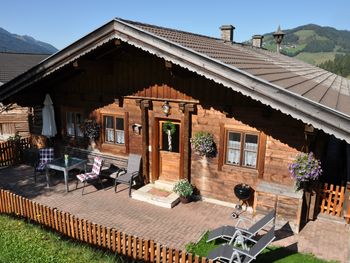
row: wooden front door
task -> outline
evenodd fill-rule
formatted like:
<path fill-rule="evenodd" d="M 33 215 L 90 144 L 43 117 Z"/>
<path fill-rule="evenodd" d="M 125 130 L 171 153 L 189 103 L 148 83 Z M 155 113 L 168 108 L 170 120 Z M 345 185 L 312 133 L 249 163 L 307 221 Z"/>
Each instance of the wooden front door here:
<path fill-rule="evenodd" d="M 171 120 L 160 120 L 158 128 L 158 139 L 159 175 L 159 179 L 163 180 L 174 181 L 178 181 L 180 177 L 180 156 L 181 126 L 180 122 Z"/>

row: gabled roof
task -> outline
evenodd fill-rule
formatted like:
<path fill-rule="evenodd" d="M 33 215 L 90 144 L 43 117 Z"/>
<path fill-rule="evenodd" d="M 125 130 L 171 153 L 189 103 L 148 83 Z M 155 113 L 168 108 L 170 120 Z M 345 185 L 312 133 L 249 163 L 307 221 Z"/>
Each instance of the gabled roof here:
<path fill-rule="evenodd" d="M 31 68 L 49 56 L 48 54 L 36 54 L 22 53 L 0 52 L 0 83 L 4 84 L 15 77 L 23 73 L 27 70 Z"/>
<path fill-rule="evenodd" d="M 260 49 L 235 43 L 229 43 L 219 39 L 176 30 L 119 19 L 115 19 L 52 56 L 27 72 L 4 85 L 0 91 L 0 97 L 5 98 L 58 69 L 113 39 L 119 39 L 157 56 L 195 72 L 205 77 L 281 111 L 338 137 L 350 143 L 350 81 L 334 74 L 292 58 Z"/>

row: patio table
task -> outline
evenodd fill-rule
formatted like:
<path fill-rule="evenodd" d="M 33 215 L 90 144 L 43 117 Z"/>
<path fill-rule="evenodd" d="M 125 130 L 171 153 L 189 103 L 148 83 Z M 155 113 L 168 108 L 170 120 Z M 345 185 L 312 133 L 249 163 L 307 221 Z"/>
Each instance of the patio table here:
<path fill-rule="evenodd" d="M 64 175 L 65 184 L 66 192 L 70 191 L 69 190 L 68 183 L 68 175 L 69 171 L 78 167 L 84 167 L 84 170 L 86 170 L 86 166 L 87 160 L 81 159 L 74 157 L 69 157 L 68 161 L 66 164 L 64 157 L 62 157 L 53 160 L 46 165 L 46 173 L 47 183 L 49 187 L 49 169 L 57 170 L 59 171 L 63 171 Z"/>

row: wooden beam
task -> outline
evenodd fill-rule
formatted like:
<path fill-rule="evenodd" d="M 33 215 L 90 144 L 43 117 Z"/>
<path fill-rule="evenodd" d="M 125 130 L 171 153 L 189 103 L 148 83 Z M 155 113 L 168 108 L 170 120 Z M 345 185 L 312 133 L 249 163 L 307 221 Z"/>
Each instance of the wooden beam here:
<path fill-rule="evenodd" d="M 195 109 L 194 105 L 192 104 L 186 104 L 184 107 L 184 112 L 183 143 L 184 147 L 183 158 L 183 164 L 184 162 L 183 169 L 183 178 L 188 179 L 190 182 L 191 176 L 191 172 L 190 174 L 191 168 L 191 156 L 190 154 L 191 150 L 190 146 L 191 128 L 192 123 L 191 120 L 191 113 L 193 113 Z"/>
<path fill-rule="evenodd" d="M 140 104 L 141 112 L 142 135 L 142 171 L 145 183 L 148 183 L 150 178 L 149 177 L 149 129 L 148 110 L 150 106 L 150 101 L 146 100 L 142 100 Z"/>

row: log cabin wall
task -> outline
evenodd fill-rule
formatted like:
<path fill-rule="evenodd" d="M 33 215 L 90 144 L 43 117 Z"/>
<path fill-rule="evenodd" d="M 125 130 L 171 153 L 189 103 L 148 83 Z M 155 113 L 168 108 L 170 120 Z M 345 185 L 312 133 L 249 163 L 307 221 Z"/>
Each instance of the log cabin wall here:
<path fill-rule="evenodd" d="M 141 124 L 141 111 L 137 99 L 149 99 L 152 105 L 149 110 L 149 137 L 148 146 L 152 146 L 154 119 L 162 115 L 161 106 L 166 98 L 170 102 L 172 110 L 168 118 L 183 121 L 184 113 L 179 110 L 179 102 L 191 103 L 196 104 L 197 112 L 191 113 L 192 133 L 199 131 L 208 131 L 213 132 L 218 149 L 218 153 L 216 157 L 204 160 L 191 152 L 191 181 L 199 190 L 202 195 L 236 203 L 232 190 L 235 184 L 245 182 L 255 188 L 259 180 L 286 185 L 292 184 L 286 167 L 292 160 L 295 155 L 304 146 L 304 124 L 271 108 L 194 73 L 175 65 L 167 66 L 164 60 L 130 46 L 124 45 L 117 47 L 108 44 L 86 56 L 78 59 L 76 66 L 68 65 L 61 69 L 22 94 L 29 95 L 34 92 L 37 96 L 24 101 L 32 105 L 42 103 L 45 93 L 50 93 L 54 103 L 58 127 L 63 138 L 65 138 L 65 132 L 66 112 L 70 110 L 82 113 L 84 117 L 94 118 L 99 122 L 104 114 L 127 115 L 127 121 L 125 129 L 128 140 L 128 146 L 113 147 L 102 144 L 101 137 L 97 147 L 103 152 L 126 156 L 129 153 L 142 153 L 142 136 L 133 133 L 132 124 Z M 226 143 L 223 139 L 226 129 L 252 132 L 264 141 L 259 146 L 259 152 L 258 169 L 244 168 L 226 165 L 223 153 Z M 153 155 L 149 153 L 151 168 Z"/>
<path fill-rule="evenodd" d="M 0 114 L 0 140 L 5 140 L 10 136 L 14 136 L 18 131 L 18 134 L 22 137 L 29 137 L 30 135 L 30 129 L 29 125 L 30 115 L 30 109 L 26 107 L 22 107 L 15 105 L 13 106 L 12 106 L 10 110 L 2 111 Z"/>

